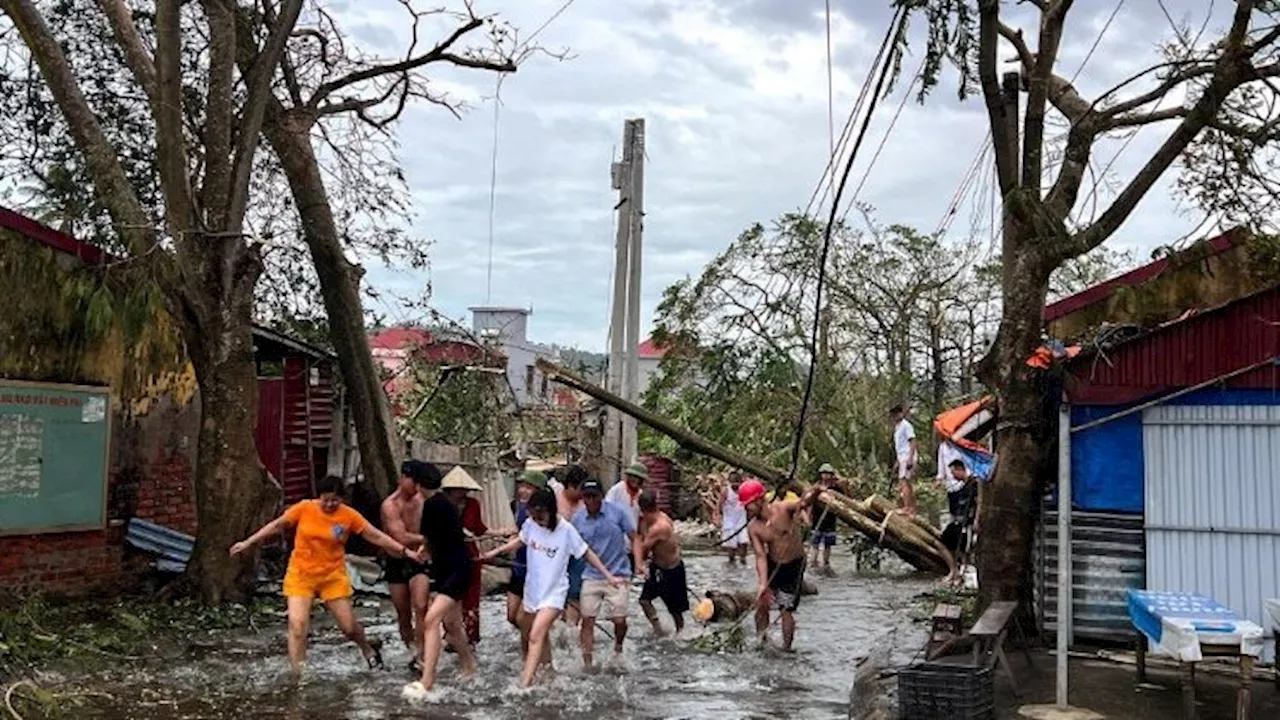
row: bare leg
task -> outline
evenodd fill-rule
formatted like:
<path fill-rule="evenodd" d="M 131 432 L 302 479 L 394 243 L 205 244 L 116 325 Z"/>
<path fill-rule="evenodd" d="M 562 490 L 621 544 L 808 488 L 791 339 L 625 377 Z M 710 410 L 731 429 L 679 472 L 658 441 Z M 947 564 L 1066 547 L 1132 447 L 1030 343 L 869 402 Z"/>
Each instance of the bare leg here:
<path fill-rule="evenodd" d="M 443 642 L 440 631 L 442 624 L 450 636 L 450 640 L 457 643 L 459 656 L 465 673 L 474 671 L 474 658 L 461 626 L 461 617 L 459 603 L 453 598 L 438 592 L 432 599 L 423 624 L 425 638 L 424 642 L 423 671 L 421 682 L 425 691 L 433 689 Z"/>
<path fill-rule="evenodd" d="M 683 613 L 670 613 L 672 614 L 675 631 L 677 635 L 684 629 L 684 622 Z"/>
<path fill-rule="evenodd" d="M 507 605 L 507 621 L 520 632 L 521 656 L 527 655 L 528 651 L 528 634 L 529 626 L 524 620 L 525 615 L 522 604 L 522 597 L 508 592 L 506 597 Z"/>
<path fill-rule="evenodd" d="M 824 543 L 823 552 L 823 567 L 829 570 L 832 550 L 832 545 Z"/>
<path fill-rule="evenodd" d="M 781 621 L 783 640 L 783 649 L 789 652 L 792 648 L 792 644 L 794 639 L 796 624 L 793 612 L 788 610 L 781 611 Z"/>
<path fill-rule="evenodd" d="M 615 655 L 623 652 L 624 643 L 628 628 L 627 620 L 625 616 L 613 618 L 614 636 L 615 643 L 614 648 Z"/>
<path fill-rule="evenodd" d="M 415 643 L 412 648 L 415 659 L 420 660 L 422 651 L 423 622 L 429 605 L 430 595 L 430 585 L 428 576 L 421 574 L 411 577 L 409 585 L 409 589 L 413 618 L 413 628 Z"/>
<path fill-rule="evenodd" d="M 410 597 L 410 587 L 406 584 L 397 583 L 388 585 L 392 603 L 396 612 L 399 635 L 402 641 L 411 652 L 416 655 L 418 651 L 416 639 L 418 635 L 416 628 L 418 617 Z"/>
<path fill-rule="evenodd" d="M 589 668 L 593 666 L 595 624 L 596 618 L 592 617 L 583 616 L 581 620 L 580 633 L 580 641 L 584 666 Z"/>
<path fill-rule="evenodd" d="M 476 668 L 474 649 L 466 634 L 464 618 L 460 604 L 455 602 L 452 610 L 444 617 L 444 626 L 447 639 L 457 649 L 462 677 L 468 677 L 475 674 Z"/>
<path fill-rule="evenodd" d="M 902 479 L 899 484 L 899 488 L 903 503 L 903 509 L 904 513 L 910 516 L 916 515 L 916 503 L 914 489 L 912 482 L 908 479 Z"/>
<path fill-rule="evenodd" d="M 367 638 L 363 628 L 355 615 L 351 598 L 348 597 L 327 601 L 326 606 L 339 628 L 347 638 L 357 644 L 366 660 L 375 656 L 375 650 Z"/>
<path fill-rule="evenodd" d="M 769 617 L 770 611 L 768 602 L 758 602 L 755 611 L 755 623 L 757 635 L 761 642 L 764 642 L 769 625 Z"/>
<path fill-rule="evenodd" d="M 640 603 L 645 616 L 652 625 L 655 635 L 660 636 L 666 635 L 661 623 L 655 607 L 651 600 L 641 600 Z"/>
<path fill-rule="evenodd" d="M 520 680 L 520 686 L 526 688 L 532 685 L 538 666 L 542 664 L 542 658 L 549 649 L 548 633 L 551 627 L 560 614 L 560 611 L 552 608 L 543 608 L 532 618 L 529 643 L 529 651 L 526 656 Z"/>
<path fill-rule="evenodd" d="M 306 597 L 287 597 L 288 639 L 288 656 L 295 674 L 300 673 L 306 660 L 307 640 L 312 602 L 312 598 Z"/>

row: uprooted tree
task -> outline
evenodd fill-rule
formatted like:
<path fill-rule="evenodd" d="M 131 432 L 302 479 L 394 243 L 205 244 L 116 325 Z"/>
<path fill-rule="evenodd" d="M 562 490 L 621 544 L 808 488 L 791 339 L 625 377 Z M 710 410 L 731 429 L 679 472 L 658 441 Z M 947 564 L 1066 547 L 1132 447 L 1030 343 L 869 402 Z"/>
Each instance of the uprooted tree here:
<path fill-rule="evenodd" d="M 859 501 L 831 489 L 819 493 L 818 499 L 841 520 L 879 545 L 897 554 L 917 569 L 941 573 L 947 572 L 949 552 L 943 544 L 938 530 L 923 520 L 901 514 L 891 502 L 874 495 Z M 707 439 L 659 414 L 632 403 L 586 380 L 575 373 L 540 358 L 536 366 L 550 378 L 588 395 L 636 419 L 648 427 L 667 436 L 684 448 L 753 474 L 776 488 L 788 480 L 787 474 L 758 459 L 738 453 Z M 793 483 L 804 490 L 809 486 L 806 482 L 796 479 Z"/>
<path fill-rule="evenodd" d="M 1042 316 L 1051 274 L 1065 263 L 1092 250 L 1111 238 L 1168 170 L 1185 157 L 1205 157 L 1205 148 L 1224 147 L 1243 159 L 1275 140 L 1274 104 L 1280 97 L 1273 80 L 1280 74 L 1280 6 L 1269 0 L 1240 0 L 1226 4 L 1220 33 L 1179 29 L 1158 61 L 1090 100 L 1083 97 L 1058 67 L 1063 34 L 1074 19 L 1072 0 L 1034 0 L 1014 6 L 995 0 L 896 0 L 892 3 L 929 24 L 925 89 L 935 86 L 942 67 L 949 63 L 959 68 L 961 97 L 978 89 L 985 104 L 1003 207 L 1001 317 L 994 341 L 977 368 L 980 379 L 998 396 L 1000 419 L 997 442 L 1001 459 L 982 507 L 981 527 L 998 534 L 1000 541 L 980 543 L 977 559 L 984 600 L 1023 598 L 1029 573 L 1044 416 L 1038 373 L 1025 362 L 1042 340 Z M 1164 132 L 1162 142 L 1093 214 L 1085 186 L 1100 143 L 1108 136 L 1140 128 Z M 1021 73 L 1001 77 L 1002 62 L 1012 55 Z M 1065 137 L 1052 139 L 1054 122 L 1066 124 Z M 1236 168 L 1257 171 L 1246 158 Z"/>

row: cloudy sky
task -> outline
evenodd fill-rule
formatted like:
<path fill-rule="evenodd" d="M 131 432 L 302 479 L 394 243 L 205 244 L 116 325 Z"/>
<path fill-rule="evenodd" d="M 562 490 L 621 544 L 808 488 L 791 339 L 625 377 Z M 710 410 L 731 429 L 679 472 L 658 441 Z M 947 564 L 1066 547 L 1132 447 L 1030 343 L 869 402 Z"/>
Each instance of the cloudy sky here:
<path fill-rule="evenodd" d="M 491 296 L 486 289 L 489 248 L 490 161 L 494 135 L 494 76 L 473 71 L 441 70 L 432 78 L 469 107 L 460 120 L 432 105 L 410 110 L 398 132 L 416 208 L 415 233 L 434 242 L 429 273 L 371 266 L 369 279 L 392 296 L 417 297 L 430 282 L 434 307 L 454 318 L 466 318 L 469 305 L 486 304 L 532 307 L 530 334 L 534 339 L 601 351 L 606 346 L 613 254 L 613 192 L 608 175 L 627 117 L 647 120 L 643 309 L 645 328 L 665 286 L 700 269 L 744 228 L 806 205 L 827 163 L 829 140 L 824 0 L 574 0 L 537 38 L 539 45 L 571 53 L 564 61 L 536 55 L 503 83 L 499 118 Z M 907 102 L 859 199 L 875 206 L 878 220 L 936 230 L 987 131 L 980 100 L 957 101 L 951 75 L 924 106 Z M 1062 54 L 1061 73 L 1073 74 L 1102 35 L 1076 84 L 1088 97 L 1154 61 L 1158 42 L 1173 36 L 1170 21 L 1152 0 L 1125 2 L 1103 34 L 1117 0 L 1076 0 Z M 890 18 L 889 0 L 832 0 L 833 85 L 837 133 L 854 102 Z M 1203 216 L 1179 205 L 1166 184 L 1150 196 L 1112 242 L 1142 256 L 1196 228 Z M 344 14 L 344 24 L 359 42 L 386 54 L 403 47 L 408 27 L 397 0 L 358 0 Z M 478 12 L 499 14 L 527 36 L 565 5 L 565 0 L 474 0 Z M 1116 180 L 1124 180 L 1162 138 L 1168 128 L 1152 128 L 1138 135 L 1113 164 Z M 853 177 L 860 179 L 901 98 L 906 83 L 878 109 Z M 1173 20 L 1200 23 L 1206 16 L 1206 0 L 1164 0 Z M 986 216 L 965 204 L 950 233 L 982 232 Z M 920 63 L 923 27 L 915 26 L 915 50 L 902 63 L 908 77 Z M 1207 37 L 1223 26 L 1230 2 L 1215 0 Z M 372 308 L 394 319 L 409 317 L 389 300 Z M 1104 165 L 1122 145 L 1119 139 L 1098 152 Z"/>

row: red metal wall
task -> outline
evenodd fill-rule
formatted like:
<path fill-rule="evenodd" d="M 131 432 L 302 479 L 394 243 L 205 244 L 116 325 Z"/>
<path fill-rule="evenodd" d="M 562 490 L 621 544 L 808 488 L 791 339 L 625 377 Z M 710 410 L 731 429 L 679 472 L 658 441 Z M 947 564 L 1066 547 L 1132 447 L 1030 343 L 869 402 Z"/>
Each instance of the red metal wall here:
<path fill-rule="evenodd" d="M 1091 405 L 1123 405 L 1204 383 L 1280 355 L 1280 287 L 1163 327 L 1140 339 L 1118 346 L 1098 355 L 1087 353 L 1072 363 L 1067 388 L 1071 403 Z M 1277 388 L 1280 372 L 1273 364 L 1223 382 L 1224 387 L 1263 389 Z"/>
<path fill-rule="evenodd" d="M 648 480 L 645 485 L 645 489 L 652 491 L 656 496 L 659 508 L 664 512 L 671 512 L 679 485 L 679 469 L 674 461 L 666 457 L 646 455 L 640 458 L 641 463 L 645 465 L 648 471 Z"/>
<path fill-rule="evenodd" d="M 256 439 L 260 459 L 269 473 L 278 480 L 281 476 L 281 469 L 283 457 L 283 415 L 284 383 L 282 378 L 259 378 L 258 383 L 259 400 Z"/>

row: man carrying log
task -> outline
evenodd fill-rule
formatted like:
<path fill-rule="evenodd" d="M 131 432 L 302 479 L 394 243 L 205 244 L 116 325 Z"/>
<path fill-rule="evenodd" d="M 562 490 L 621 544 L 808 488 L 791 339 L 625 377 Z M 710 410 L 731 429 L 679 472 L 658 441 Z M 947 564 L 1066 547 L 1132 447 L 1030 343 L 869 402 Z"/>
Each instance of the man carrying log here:
<path fill-rule="evenodd" d="M 786 499 L 785 495 L 771 501 L 766 500 L 763 483 L 753 479 L 741 483 L 739 497 L 750 519 L 748 530 L 754 554 L 759 585 L 755 617 L 757 633 L 762 644 L 766 642 L 766 633 L 770 623 L 770 607 L 779 610 L 783 636 L 783 650 L 791 653 L 795 632 L 794 614 L 802 594 L 805 559 L 805 550 L 801 531 L 800 516 L 823 489 L 820 484 L 813 486 L 802 496 L 794 500 Z"/>

